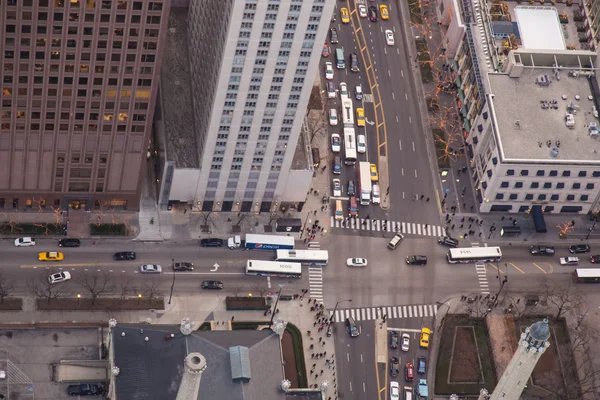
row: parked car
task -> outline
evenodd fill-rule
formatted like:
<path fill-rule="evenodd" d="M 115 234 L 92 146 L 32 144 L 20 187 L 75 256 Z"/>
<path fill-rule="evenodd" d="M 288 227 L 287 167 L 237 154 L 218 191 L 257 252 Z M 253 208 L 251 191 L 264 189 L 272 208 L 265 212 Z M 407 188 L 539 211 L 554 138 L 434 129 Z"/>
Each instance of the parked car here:
<path fill-rule="evenodd" d="M 224 288 L 223 283 L 219 281 L 209 280 L 208 281 L 204 281 L 200 284 L 202 289 L 221 290 Z"/>
<path fill-rule="evenodd" d="M 162 272 L 162 268 L 160 265 L 152 264 L 145 264 L 140 267 L 140 273 L 147 274 L 159 274 Z"/>
<path fill-rule="evenodd" d="M 67 238 L 59 240 L 58 245 L 60 247 L 80 247 L 81 244 L 79 239 L 73 238 Z"/>
<path fill-rule="evenodd" d="M 67 389 L 68 395 L 73 396 L 99 396 L 104 394 L 105 390 L 103 386 L 96 384 L 79 384 L 75 385 L 69 385 Z"/>
<path fill-rule="evenodd" d="M 437 243 L 442 245 L 454 248 L 458 247 L 459 241 L 456 239 L 451 237 L 445 236 L 441 237 L 438 237 Z"/>
<path fill-rule="evenodd" d="M 56 273 L 52 274 L 48 277 L 49 283 L 53 284 L 65 282 L 71 279 L 71 274 L 67 271 L 63 271 Z"/>
<path fill-rule="evenodd" d="M 200 244 L 201 247 L 223 247 L 225 242 L 221 239 L 217 238 L 207 238 L 205 239 L 201 239 Z"/>
<path fill-rule="evenodd" d="M 587 244 L 579 244 L 575 245 L 571 245 L 569 248 L 569 252 L 573 254 L 587 253 L 590 252 L 591 249 L 589 245 Z"/>
<path fill-rule="evenodd" d="M 410 337 L 408 333 L 404 333 L 402 334 L 401 349 L 403 351 L 408 352 L 409 350 Z"/>
<path fill-rule="evenodd" d="M 346 263 L 348 267 L 365 267 L 369 264 L 368 263 L 367 259 L 363 258 L 348 258 Z"/>
<path fill-rule="evenodd" d="M 34 238 L 30 237 L 23 237 L 15 239 L 14 243 L 15 247 L 24 247 L 35 246 L 36 242 Z"/>
<path fill-rule="evenodd" d="M 113 259 L 117 261 L 122 261 L 135 260 L 136 258 L 136 253 L 127 251 L 125 252 L 118 252 L 113 255 Z"/>
<path fill-rule="evenodd" d="M 328 57 L 330 54 L 329 44 L 325 43 L 322 50 L 322 57 Z"/>
<path fill-rule="evenodd" d="M 334 74 L 333 65 L 331 62 L 326 62 L 325 65 L 325 77 L 327 80 L 331 80 L 334 78 Z"/>
<path fill-rule="evenodd" d="M 419 358 L 418 356 L 417 366 L 418 364 L 417 371 L 420 374 L 425 374 L 426 372 L 426 357 L 424 356 L 420 356 Z"/>
<path fill-rule="evenodd" d="M 412 382 L 414 379 L 414 368 L 412 363 L 406 363 L 405 368 L 405 380 L 409 382 Z"/>
<path fill-rule="evenodd" d="M 567 266 L 574 266 L 579 264 L 579 258 L 577 257 L 562 257 L 559 259 L 560 265 Z"/>
<path fill-rule="evenodd" d="M 41 261 L 60 261 L 64 260 L 64 254 L 61 252 L 40 252 L 38 255 L 38 260 Z"/>
<path fill-rule="evenodd" d="M 173 264 L 173 270 L 176 271 L 193 271 L 194 269 L 194 264 L 190 262 L 177 262 Z"/>
<path fill-rule="evenodd" d="M 389 361 L 390 367 L 390 373 L 391 377 L 397 377 L 399 374 L 399 359 L 396 357 L 391 357 Z"/>
<path fill-rule="evenodd" d="M 554 255 L 555 253 L 555 248 L 551 246 L 537 245 L 530 247 L 530 253 L 533 255 Z"/>
<path fill-rule="evenodd" d="M 342 190 L 341 183 L 339 179 L 333 179 L 333 196 L 336 197 L 340 197 L 342 194 Z"/>
<path fill-rule="evenodd" d="M 390 334 L 390 348 L 395 349 L 399 348 L 398 347 L 399 341 L 399 333 L 396 331 L 391 331 Z"/>
<path fill-rule="evenodd" d="M 423 327 L 421 330 L 419 342 L 419 346 L 422 348 L 427 348 L 429 347 L 429 343 L 431 332 L 430 328 Z"/>

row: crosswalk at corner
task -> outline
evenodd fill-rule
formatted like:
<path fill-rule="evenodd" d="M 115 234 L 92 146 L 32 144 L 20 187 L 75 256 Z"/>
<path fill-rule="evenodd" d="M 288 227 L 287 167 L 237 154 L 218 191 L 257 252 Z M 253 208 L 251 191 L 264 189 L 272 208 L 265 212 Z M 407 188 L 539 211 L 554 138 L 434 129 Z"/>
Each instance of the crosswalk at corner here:
<path fill-rule="evenodd" d="M 391 221 L 366 219 L 360 218 L 359 219 L 351 218 L 347 220 L 335 220 L 334 216 L 330 216 L 330 226 L 334 228 L 360 230 L 375 231 L 400 232 L 404 234 L 427 236 L 432 236 L 436 237 L 445 236 L 445 229 L 441 226 L 425 224 Z"/>
<path fill-rule="evenodd" d="M 312 266 L 308 268 L 309 284 L 309 290 L 310 298 L 318 300 L 317 302 L 323 303 L 323 280 L 322 267 L 318 266 L 312 267 Z"/>
<path fill-rule="evenodd" d="M 388 319 L 411 318 L 434 317 L 437 313 L 437 305 L 433 304 L 428 305 L 413 305 L 397 306 L 373 307 L 350 309 L 340 309 L 336 310 L 334 318 L 335 322 L 342 322 L 351 317 L 356 321 L 376 320 L 386 314 Z"/>
<path fill-rule="evenodd" d="M 484 264 L 475 264 L 476 272 L 478 276 L 480 289 L 482 294 L 484 295 L 488 295 L 490 294 L 488 281 L 487 278 L 486 268 Z"/>

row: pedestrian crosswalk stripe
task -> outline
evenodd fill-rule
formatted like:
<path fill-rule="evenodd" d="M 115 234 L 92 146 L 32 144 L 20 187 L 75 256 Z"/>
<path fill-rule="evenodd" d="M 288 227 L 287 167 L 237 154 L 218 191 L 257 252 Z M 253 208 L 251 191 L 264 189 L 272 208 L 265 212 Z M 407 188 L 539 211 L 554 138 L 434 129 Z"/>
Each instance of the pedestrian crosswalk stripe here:
<path fill-rule="evenodd" d="M 392 221 L 367 219 L 363 218 L 351 218 L 341 221 L 335 220 L 334 216 L 330 216 L 330 227 L 335 228 L 381 232 L 397 232 L 399 231 L 405 234 L 436 237 L 445 235 L 445 231 L 442 226 L 425 224 L 412 223 Z"/>
<path fill-rule="evenodd" d="M 309 289 L 310 297 L 317 300 L 319 302 L 323 302 L 324 298 L 323 297 L 323 274 L 322 267 L 308 267 L 309 277 Z"/>
<path fill-rule="evenodd" d="M 407 318 L 421 318 L 434 317 L 437 313 L 437 305 L 425 304 L 419 305 L 397 306 L 376 307 L 349 309 L 340 309 L 336 310 L 334 317 L 335 322 L 343 322 L 347 318 L 351 317 L 356 321 L 363 321 L 379 319 L 386 315 L 388 319 Z"/>

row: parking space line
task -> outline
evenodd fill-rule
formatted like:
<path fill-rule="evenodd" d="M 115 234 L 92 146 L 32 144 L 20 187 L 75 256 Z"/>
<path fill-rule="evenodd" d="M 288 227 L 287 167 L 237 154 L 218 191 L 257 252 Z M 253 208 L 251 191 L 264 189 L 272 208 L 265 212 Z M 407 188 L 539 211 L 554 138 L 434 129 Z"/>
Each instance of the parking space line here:
<path fill-rule="evenodd" d="M 547 274 L 547 272 L 545 270 L 535 263 L 531 263 L 536 267 L 541 271 L 543 272 L 541 273 Z"/>
<path fill-rule="evenodd" d="M 519 271 L 523 274 L 525 274 L 525 272 L 518 267 L 512 263 L 507 263 Z"/>

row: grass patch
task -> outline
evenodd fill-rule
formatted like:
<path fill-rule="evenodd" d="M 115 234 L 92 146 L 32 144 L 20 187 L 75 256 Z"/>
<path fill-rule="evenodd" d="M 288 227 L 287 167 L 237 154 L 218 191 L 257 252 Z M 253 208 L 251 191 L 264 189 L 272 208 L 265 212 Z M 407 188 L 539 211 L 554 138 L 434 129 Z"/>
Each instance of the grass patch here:
<path fill-rule="evenodd" d="M 453 394 L 462 395 L 478 395 L 481 388 L 485 388 L 491 393 L 496 385 L 495 369 L 494 367 L 485 324 L 483 320 L 477 320 L 466 315 L 458 314 L 450 314 L 446 316 L 441 335 L 441 341 L 436 365 L 435 388 L 435 393 L 439 395 L 449 395 Z M 484 383 L 449 383 L 450 364 L 453 357 L 459 357 L 456 347 L 453 354 L 454 334 L 457 327 L 472 327 L 474 331 L 474 335 L 477 345 L 478 354 L 483 372 Z"/>
<path fill-rule="evenodd" d="M 264 325 L 269 325 L 269 321 L 261 322 L 244 321 L 242 322 L 232 322 L 232 330 L 254 330 L 258 329 L 259 326 Z"/>
<path fill-rule="evenodd" d="M 20 298 L 12 298 L 6 297 L 0 305 L 0 311 L 21 311 L 22 309 L 22 299 Z"/>
<path fill-rule="evenodd" d="M 456 383 L 478 383 L 482 381 L 481 366 L 479 361 L 474 333 L 472 327 L 457 327 L 455 331 L 454 340 L 454 349 L 450 377 L 451 382 Z"/>
<path fill-rule="evenodd" d="M 408 0 L 408 2 L 410 14 L 411 23 L 415 24 L 416 25 L 421 25 L 423 22 L 423 18 L 422 11 L 419 4 L 419 0 Z"/>
<path fill-rule="evenodd" d="M 123 236 L 127 234 L 126 224 L 90 224 L 90 229 L 91 235 Z"/>
<path fill-rule="evenodd" d="M 26 234 L 37 235 L 58 235 L 56 234 L 64 235 L 63 227 L 61 224 L 49 223 L 18 223 L 2 222 L 0 225 L 0 234 L 15 234 L 22 235 Z"/>
<path fill-rule="evenodd" d="M 295 368 L 297 372 L 298 382 L 298 388 L 308 388 L 308 382 L 306 372 L 306 368 L 304 358 L 302 340 L 302 334 L 294 324 L 288 323 L 286 327 L 286 331 L 289 332 L 292 340 L 295 362 Z"/>
<path fill-rule="evenodd" d="M 437 160 L 438 168 L 450 168 L 450 162 L 449 158 L 446 153 L 446 147 L 444 134 L 443 130 L 437 128 L 433 128 L 432 131 L 434 138 L 434 142 L 436 150 L 436 156 Z"/>
<path fill-rule="evenodd" d="M 83 310 L 98 311 L 140 310 L 144 310 L 155 309 L 164 310 L 164 299 L 156 297 L 151 302 L 146 299 L 130 298 L 121 299 L 117 298 L 98 298 L 93 305 L 91 298 L 83 298 L 79 299 L 73 298 L 63 298 L 53 299 L 49 301 L 46 299 L 36 299 L 37 309 L 41 311 L 59 310 L 66 311 L 79 311 Z"/>
<path fill-rule="evenodd" d="M 423 83 L 428 83 L 433 82 L 434 78 L 431 69 L 431 56 L 428 47 L 427 42 L 425 38 L 420 38 L 415 40 L 415 43 L 417 51 L 417 58 L 419 62 L 419 66 L 421 75 L 421 79 Z"/>

